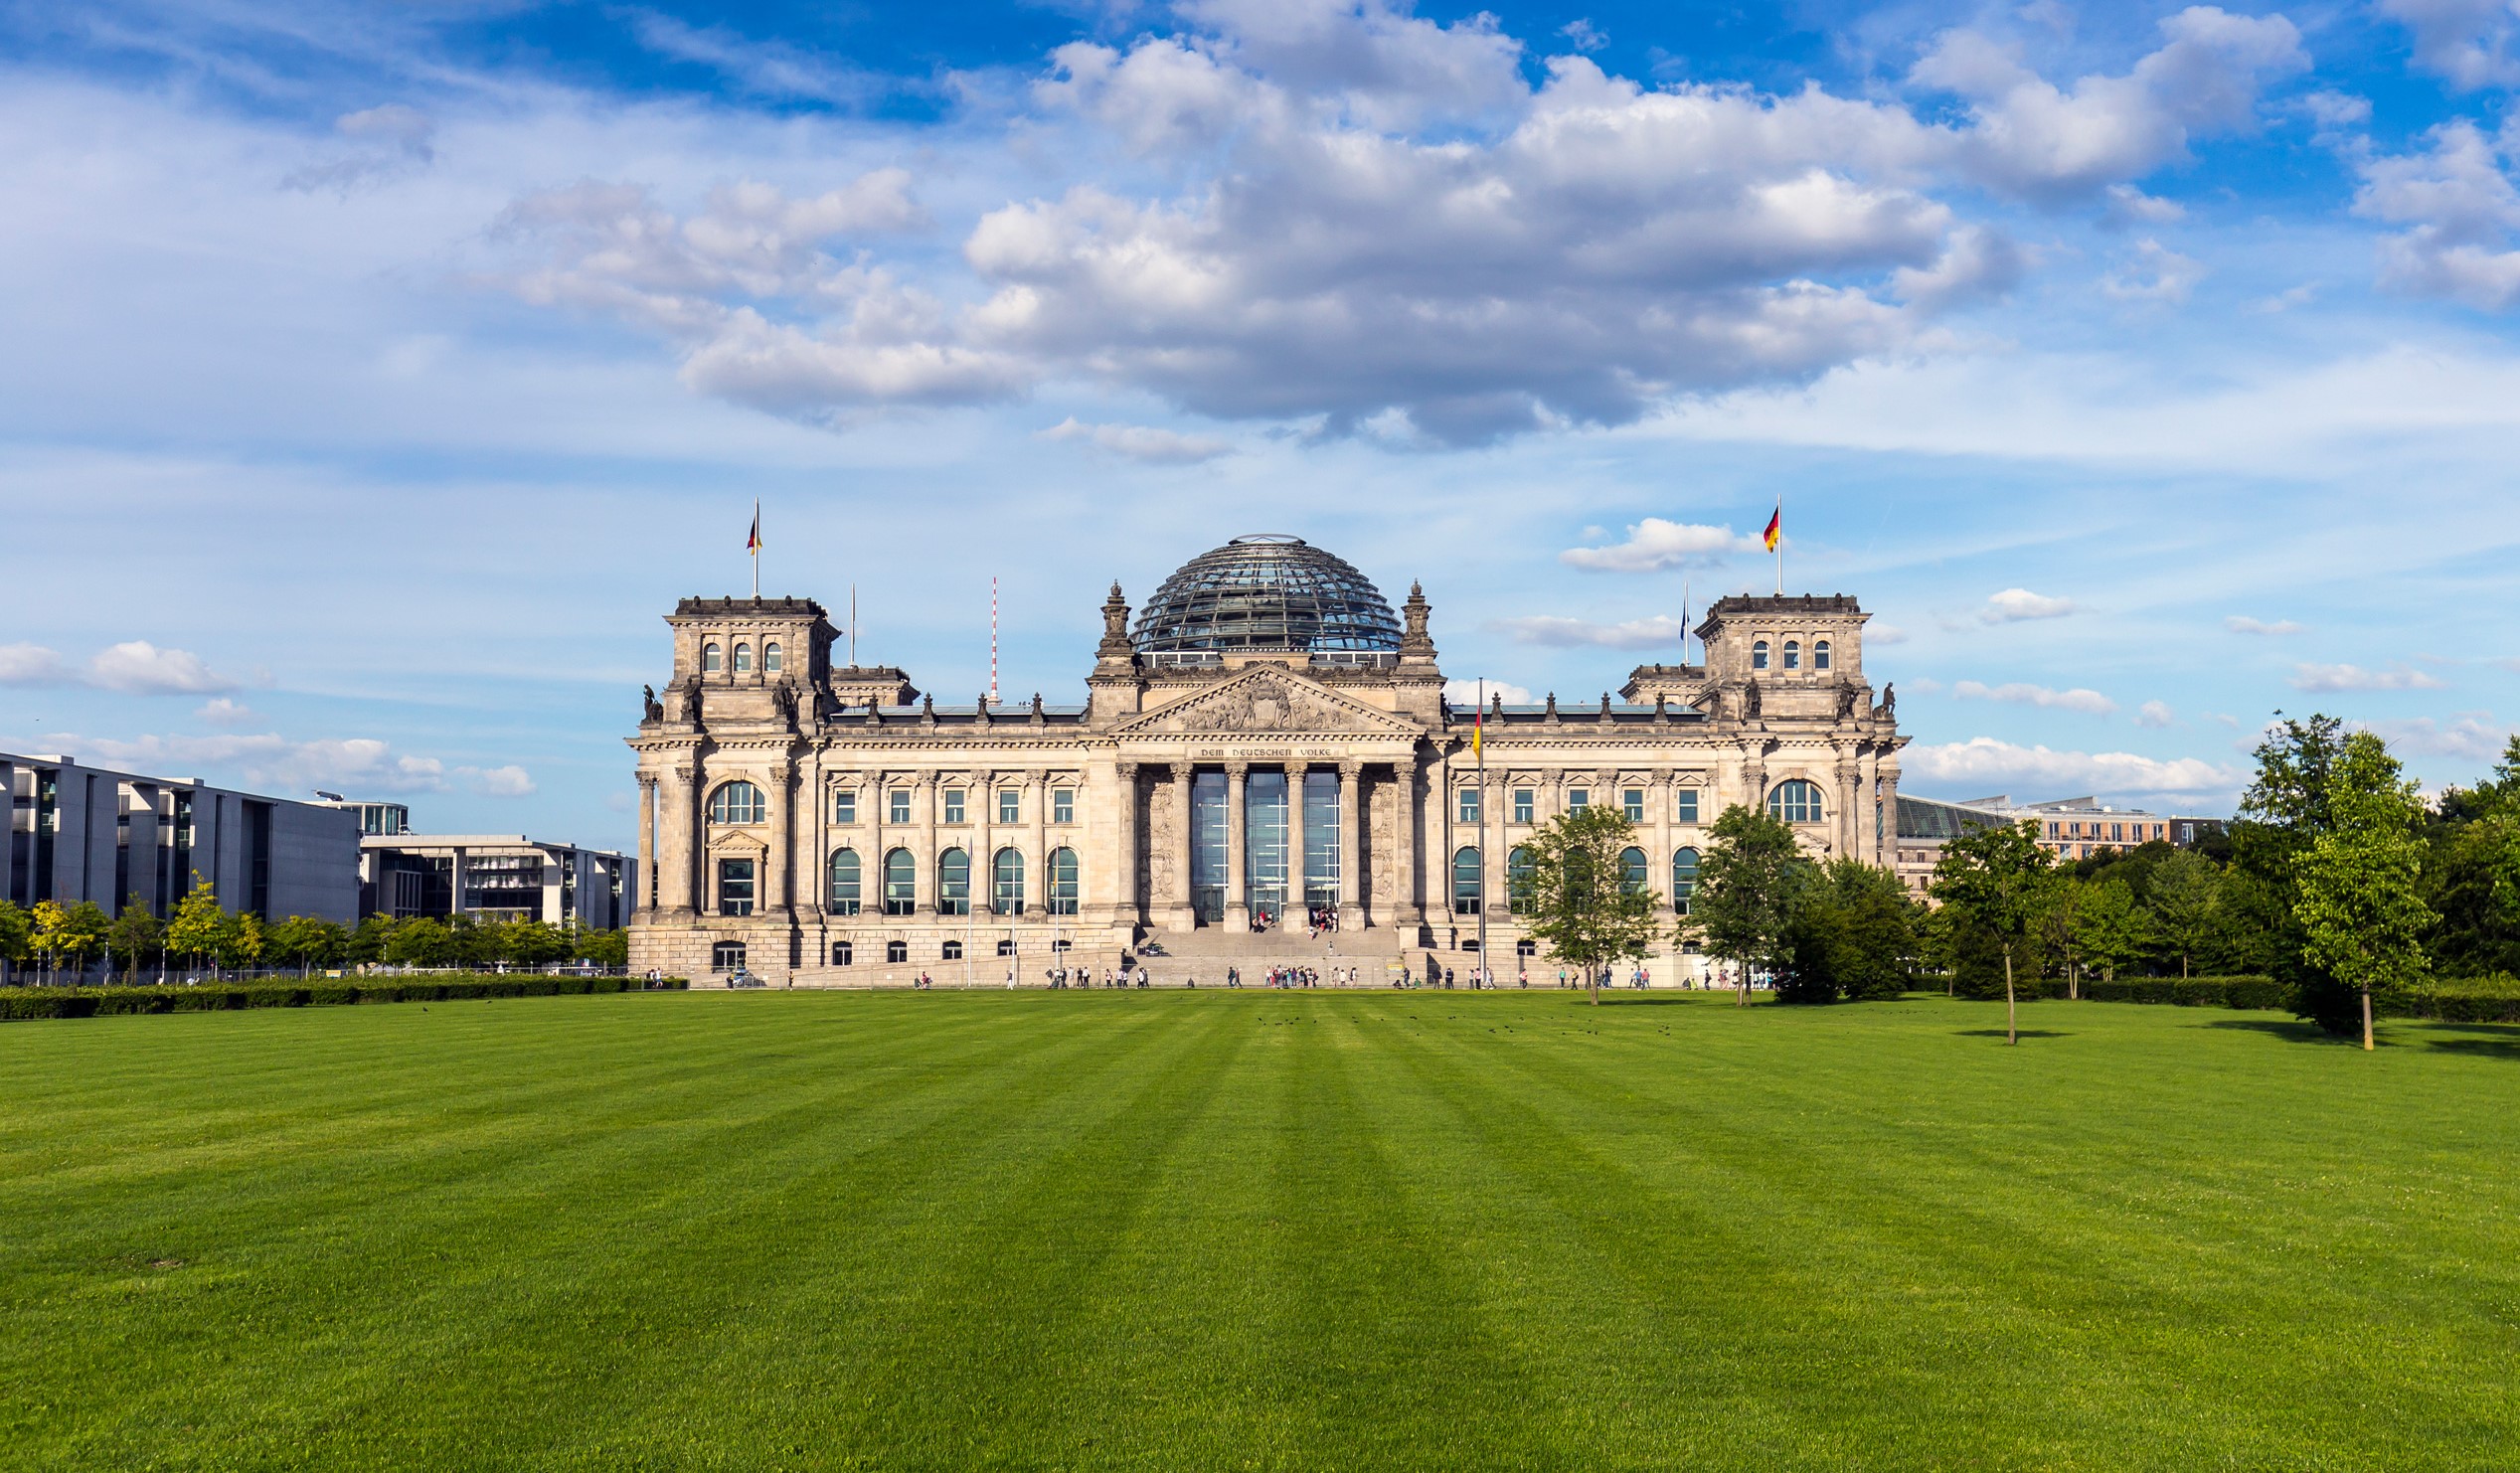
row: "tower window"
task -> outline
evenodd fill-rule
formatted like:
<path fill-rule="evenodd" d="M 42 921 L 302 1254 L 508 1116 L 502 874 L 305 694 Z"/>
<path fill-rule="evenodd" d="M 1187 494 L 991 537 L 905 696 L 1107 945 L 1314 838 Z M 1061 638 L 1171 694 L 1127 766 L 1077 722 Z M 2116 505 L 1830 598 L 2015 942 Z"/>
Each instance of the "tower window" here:
<path fill-rule="evenodd" d="M 739 780 L 723 784 L 712 795 L 709 806 L 709 819 L 712 824 L 756 824 L 764 821 L 765 803 L 761 790 L 752 783 Z"/>
<path fill-rule="evenodd" d="M 1800 668 L 1800 643 L 1794 640 L 1786 640 L 1783 645 L 1783 668 L 1787 670 L 1795 670 Z"/>
<path fill-rule="evenodd" d="M 1767 805 L 1770 815 L 1787 824 L 1823 822 L 1822 800 L 1819 788 L 1809 781 L 1797 778 L 1778 783 L 1768 794 Z"/>
<path fill-rule="evenodd" d="M 734 673 L 749 673 L 752 669 L 752 650 L 749 643 L 739 642 L 734 648 Z"/>
<path fill-rule="evenodd" d="M 716 641 L 705 643 L 702 654 L 702 666 L 704 673 L 718 673 L 722 670 L 723 662 L 722 648 Z"/>
<path fill-rule="evenodd" d="M 762 650 L 762 669 L 765 674 L 776 674 L 782 671 L 782 655 L 781 646 L 775 641 L 764 642 Z"/>
<path fill-rule="evenodd" d="M 1754 642 L 1751 667 L 1755 670 L 1766 670 L 1769 666 L 1769 643 L 1764 639 Z"/>
<path fill-rule="evenodd" d="M 1831 644 L 1829 640 L 1822 639 L 1814 642 L 1812 653 L 1812 666 L 1815 671 L 1826 671 L 1832 669 L 1832 659 Z"/>

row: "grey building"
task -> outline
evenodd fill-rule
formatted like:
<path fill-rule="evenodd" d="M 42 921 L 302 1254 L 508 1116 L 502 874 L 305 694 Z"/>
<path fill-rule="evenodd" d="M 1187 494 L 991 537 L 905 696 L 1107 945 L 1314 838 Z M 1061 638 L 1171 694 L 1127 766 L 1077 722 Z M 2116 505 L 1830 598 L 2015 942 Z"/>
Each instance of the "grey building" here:
<path fill-rule="evenodd" d="M 25 907 L 43 900 L 90 901 L 115 914 L 135 893 L 154 914 L 166 916 L 198 880 L 210 882 L 223 907 L 275 919 L 300 914 L 348 923 L 358 914 L 358 838 L 357 816 L 335 808 L 215 787 L 194 778 L 152 777 L 89 766 L 65 756 L 0 754 L 0 791 L 8 795 L 7 843 L 0 847 L 0 895 Z"/>
<path fill-rule="evenodd" d="M 434 835 L 410 833 L 401 821 L 390 832 L 365 834 L 359 841 L 359 908 L 362 915 L 380 913 L 393 917 L 472 915 L 483 920 L 528 919 L 599 929 L 619 928 L 627 923 L 635 893 L 635 862 L 622 854 L 531 839 L 522 835 Z M 380 805 L 346 804 L 350 809 Z"/>

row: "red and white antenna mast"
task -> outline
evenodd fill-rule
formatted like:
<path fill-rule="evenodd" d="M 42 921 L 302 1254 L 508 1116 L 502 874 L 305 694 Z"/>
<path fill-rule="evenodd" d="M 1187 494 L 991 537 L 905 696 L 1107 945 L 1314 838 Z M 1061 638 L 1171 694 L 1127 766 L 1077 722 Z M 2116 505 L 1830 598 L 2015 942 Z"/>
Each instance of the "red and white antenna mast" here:
<path fill-rule="evenodd" d="M 998 578 L 993 574 L 991 586 L 990 629 L 990 666 L 989 705 L 994 709 L 999 703 L 998 603 L 999 599 Z"/>

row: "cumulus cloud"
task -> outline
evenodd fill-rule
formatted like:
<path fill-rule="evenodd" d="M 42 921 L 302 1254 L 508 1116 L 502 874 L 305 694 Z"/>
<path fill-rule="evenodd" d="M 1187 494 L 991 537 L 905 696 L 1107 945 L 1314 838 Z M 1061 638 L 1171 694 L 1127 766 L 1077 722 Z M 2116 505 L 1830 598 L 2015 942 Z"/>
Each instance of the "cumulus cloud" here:
<path fill-rule="evenodd" d="M 2481 762 L 2498 760 L 2513 730 L 2482 712 L 2459 715 L 2445 724 L 2431 717 L 2349 723 L 2355 728 L 2373 732 L 2402 751 Z"/>
<path fill-rule="evenodd" d="M 2167 704 L 2158 700 L 2151 700 L 2142 704 L 2134 720 L 2136 726 L 2157 729 L 2170 727 L 2174 721 L 2174 713 Z"/>
<path fill-rule="evenodd" d="M 89 682 L 99 687 L 136 694 L 209 694 L 237 689 L 237 683 L 211 671 L 199 656 L 177 649 L 160 649 L 145 641 L 130 641 L 113 645 L 91 658 L 88 673 Z"/>
<path fill-rule="evenodd" d="M 1875 646 L 1899 645 L 1907 642 L 1909 635 L 1903 627 L 1873 621 L 1866 626 L 1864 636 L 1866 642 Z"/>
<path fill-rule="evenodd" d="M 2304 626 L 2292 620 L 2264 621 L 2250 616 L 2234 615 L 2226 618 L 2225 625 L 2230 632 L 2264 636 L 2288 636 L 2303 632 Z"/>
<path fill-rule="evenodd" d="M 2148 238 L 2137 245 L 2132 258 L 2102 277 L 2100 284 L 2103 293 L 2118 300 L 2171 305 L 2184 303 L 2207 272 L 2201 262 L 2163 246 Z"/>
<path fill-rule="evenodd" d="M 2158 759 L 2128 752 L 2058 751 L 2043 745 L 2023 746 L 1985 736 L 1959 742 L 1911 745 L 1901 756 L 1906 770 L 1930 781 L 1974 785 L 1989 790 L 2018 783 L 2058 789 L 2103 793 L 2202 793 L 2236 789 L 2247 780 L 2240 769 L 2195 758 Z"/>
<path fill-rule="evenodd" d="M 221 769 L 235 770 L 252 784 L 277 792 L 316 788 L 401 794 L 445 789 L 444 768 L 437 759 L 396 753 L 386 741 L 370 738 L 292 740 L 276 734 L 216 736 L 150 736 L 128 740 L 61 736 L 56 739 L 65 749 L 111 768 L 181 777 Z"/>
<path fill-rule="evenodd" d="M 1483 684 L 1477 679 L 1448 678 L 1443 687 L 1444 698 L 1456 708 L 1466 709 L 1479 703 Z M 1490 680 L 1483 682 L 1485 698 L 1490 701 L 1500 699 L 1507 705 L 1533 704 L 1537 699 L 1530 690 L 1512 683 Z"/>
<path fill-rule="evenodd" d="M 2513 243 L 2520 230 L 2520 185 L 2516 185 L 2510 166 L 2520 158 L 2520 113 L 2514 113 L 2491 136 L 2463 117 L 2436 126 L 2424 135 L 2425 148 L 2410 153 L 2366 157 L 2356 164 L 2363 179 L 2352 206 L 2358 215 L 2408 228 L 2381 243 L 2381 279 L 2385 284 L 2414 293 L 2453 299 L 2481 309 L 2499 311 L 2520 304 L 2520 251 Z"/>
<path fill-rule="evenodd" d="M 2183 207 L 2173 201 L 2148 195 L 2131 185 L 2114 184 L 2104 192 L 2107 203 L 2101 222 L 2110 227 L 2168 224 L 2183 220 L 2186 214 Z"/>
<path fill-rule="evenodd" d="M 2041 595 L 2022 587 L 2014 587 L 1992 594 L 1976 616 L 1979 622 L 1989 625 L 2066 616 L 2075 611 L 2075 604 L 2066 597 Z"/>
<path fill-rule="evenodd" d="M 1533 616 L 1503 620 L 1491 625 L 1523 643 L 1554 647 L 1597 646 L 1618 649 L 1641 649 L 1679 646 L 1685 632 L 1681 621 L 1665 614 L 1613 624 L 1557 616 Z"/>
<path fill-rule="evenodd" d="M 434 122 L 424 114 L 409 105 L 390 103 L 343 114 L 335 120 L 336 145 L 325 158 L 296 169 L 282 180 L 282 187 L 292 190 L 349 192 L 361 186 L 384 182 L 419 170 L 433 161 Z"/>
<path fill-rule="evenodd" d="M 1081 442 L 1098 451 L 1152 464 L 1188 464 L 1216 458 L 1233 452 L 1234 444 L 1221 438 L 1189 434 L 1157 427 L 1116 423 L 1085 423 L 1072 416 L 1039 433 L 1045 439 Z"/>
<path fill-rule="evenodd" d="M 2347 663 L 2330 664 L 2302 663 L 2297 665 L 2289 683 L 2297 689 L 2307 692 L 2395 691 L 2445 688 L 2445 682 L 2400 661 L 2385 669 L 2374 670 Z"/>
<path fill-rule="evenodd" d="M 455 768 L 456 775 L 463 779 L 468 789 L 478 795 L 498 797 L 520 797 L 533 795 L 538 789 L 526 769 L 520 765 L 509 764 L 491 768 L 464 766 Z"/>
<path fill-rule="evenodd" d="M 1607 547 L 1568 549 L 1558 556 L 1561 564 L 1586 570 L 1631 573 L 1656 573 L 1684 567 L 1706 567 L 1721 563 L 1730 553 L 1762 550 L 1761 540 L 1738 535 L 1724 526 L 1676 523 L 1660 518 L 1649 517 L 1627 527 L 1624 541 Z"/>
<path fill-rule="evenodd" d="M 33 643 L 19 642 L 0 645 L 0 685 L 49 685 L 70 683 L 76 676 L 55 651 Z"/>
<path fill-rule="evenodd" d="M 2411 30 L 2416 64 L 2463 90 L 2520 84 L 2520 12 L 2505 0 L 2381 0 L 2379 10 Z"/>
<path fill-rule="evenodd" d="M 207 702 L 195 712 L 196 718 L 210 725 L 224 727 L 237 727 L 251 724 L 259 720 L 258 714 L 232 699 L 222 696 Z"/>
<path fill-rule="evenodd" d="M 2026 683 L 2012 683 L 1991 687 L 1976 681 L 1960 681 L 1950 688 L 1954 697 L 2068 710 L 2097 715 L 2110 715 L 2118 709 L 2115 703 L 2100 693 L 2085 688 L 2062 690 Z"/>

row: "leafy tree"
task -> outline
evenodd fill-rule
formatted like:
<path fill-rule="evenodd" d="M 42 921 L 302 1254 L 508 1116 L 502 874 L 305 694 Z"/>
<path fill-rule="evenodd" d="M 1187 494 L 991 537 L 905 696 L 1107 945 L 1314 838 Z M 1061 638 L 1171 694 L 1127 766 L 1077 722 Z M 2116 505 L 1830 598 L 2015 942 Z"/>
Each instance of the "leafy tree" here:
<path fill-rule="evenodd" d="M 2091 887 L 2077 918 L 2079 948 L 2112 981 L 2118 969 L 2141 958 L 2153 942 L 2149 914 L 2137 903 L 2132 889 L 2125 881 L 2113 878 Z"/>
<path fill-rule="evenodd" d="M 178 904 L 166 928 L 164 944 L 171 950 L 188 957 L 188 966 L 197 967 L 201 957 L 216 950 L 226 926 L 226 916 L 218 902 L 213 885 L 195 872 L 193 888 Z"/>
<path fill-rule="evenodd" d="M 503 944 L 506 959 L 519 965 L 539 967 L 571 957 L 574 949 L 574 937 L 562 927 L 538 920 L 525 920 L 512 923 L 506 928 Z"/>
<path fill-rule="evenodd" d="M 1817 867 L 1801 851 L 1788 825 L 1757 807 L 1736 804 L 1726 809 L 1709 831 L 1713 842 L 1702 857 L 1689 914 L 1680 921 L 1676 935 L 1679 940 L 1700 939 L 1708 955 L 1735 963 L 1738 970 L 1737 1006 L 1749 1005 L 1751 968 L 1760 966 L 1781 981 L 1792 966 L 1792 929 L 1801 893 L 1812 883 Z"/>
<path fill-rule="evenodd" d="M 14 968 L 25 961 L 32 951 L 33 920 L 28 912 L 5 899 L 0 899 L 0 986 L 9 983 Z M 0 842 L 6 842 L 6 835 L 0 835 Z"/>
<path fill-rule="evenodd" d="M 266 952 L 267 935 L 260 917 L 251 911 L 241 911 L 229 917 L 221 927 L 213 949 L 215 959 L 221 967 L 231 970 L 242 970 L 256 964 Z"/>
<path fill-rule="evenodd" d="M 58 964 L 68 923 L 68 908 L 55 900 L 37 901 L 31 910 L 31 946 L 45 957 L 46 982 L 49 986 Z"/>
<path fill-rule="evenodd" d="M 413 917 L 397 923 L 385 944 L 381 959 L 391 964 L 409 966 L 432 966 L 444 964 L 453 954 L 454 937 L 446 925 L 432 917 Z"/>
<path fill-rule="evenodd" d="M 376 963 L 382 960 L 390 940 L 400 922 L 393 917 L 382 914 L 372 914 L 363 918 L 347 938 L 343 955 L 346 962 L 354 964 Z"/>
<path fill-rule="evenodd" d="M 2001 945 L 2007 1007 L 2007 1044 L 2017 1044 L 2017 990 L 2015 967 L 2016 954 L 2026 949 L 2031 927 L 2047 901 L 2047 892 L 2054 880 L 2051 856 L 2037 844 L 2038 822 L 2026 821 L 2019 825 L 1996 825 L 1969 831 L 1946 841 L 1932 883 L 1932 894 L 1948 909 L 1995 939 Z"/>
<path fill-rule="evenodd" d="M 627 930 L 615 928 L 607 930 L 579 930 L 575 937 L 576 954 L 579 958 L 599 966 L 618 968 L 627 966 Z"/>
<path fill-rule="evenodd" d="M 2416 784 L 2403 778 L 2400 764 L 2377 736 L 2357 732 L 2347 737 L 2328 774 L 2327 827 L 2296 861 L 2299 877 L 2295 912 L 2305 933 L 2308 958 L 2339 984 L 2359 992 L 2363 1048 L 2373 1048 L 2371 995 L 2417 981 L 2428 969 L 2421 937 L 2434 918 L 2419 893 L 2423 847 L 2414 830 L 2423 812 Z"/>
<path fill-rule="evenodd" d="M 2079 975 L 2089 953 L 2085 944 L 2089 929 L 2087 913 L 2095 886 L 2081 875 L 2060 873 L 2058 881 L 2047 889 L 2046 900 L 2033 923 L 2033 931 L 2045 949 L 2059 960 L 2068 983 L 2068 997 L 2079 997 Z"/>
<path fill-rule="evenodd" d="M 452 964 L 475 970 L 487 970 L 503 957 L 506 926 L 499 922 L 484 922 L 468 914 L 455 914 L 446 921 L 447 943 L 440 956 L 440 964 Z"/>
<path fill-rule="evenodd" d="M 1895 874 L 1848 856 L 1828 862 L 1802 889 L 1787 934 L 1790 960 L 1778 983 L 1779 1001 L 1817 1003 L 1897 997 L 1913 980 L 1920 944 L 1919 908 Z"/>
<path fill-rule="evenodd" d="M 105 938 L 107 951 L 120 961 L 128 977 L 136 983 L 141 958 L 159 946 L 163 929 L 141 895 L 135 893 L 129 896 L 120 914 L 113 918 Z"/>
<path fill-rule="evenodd" d="M 2221 874 L 2211 862 L 2193 851 L 2180 851 L 2164 858 L 2151 875 L 2150 903 L 2157 929 L 2167 947 L 2179 956 L 2182 979 L 2190 976 L 2193 957 L 2208 945 L 2217 926 Z"/>
<path fill-rule="evenodd" d="M 2354 996 L 2309 959 L 2306 934 L 2298 914 L 2299 860 L 2329 826 L 2328 776 L 2344 748 L 2341 722 L 2315 714 L 2306 720 L 2284 719 L 2271 727 L 2254 751 L 2259 769 L 2232 825 L 2233 857 L 2221 912 L 2232 932 L 2226 942 L 2229 961 L 2269 974 L 2294 987 L 2298 1008 L 2332 1030 L 2348 1027 Z"/>
<path fill-rule="evenodd" d="M 1512 904 L 1525 913 L 1527 933 L 1547 947 L 1551 957 L 1584 968 L 1593 1003 L 1597 1005 L 1599 972 L 1620 959 L 1642 959 L 1655 935 L 1660 897 L 1648 887 L 1629 885 L 1620 857 L 1634 842 L 1633 827 L 1619 809 L 1597 804 L 1563 813 L 1532 833 L 1524 845 L 1530 865 L 1514 882 Z"/>
<path fill-rule="evenodd" d="M 315 965 L 329 963 L 340 955 L 346 944 L 348 932 L 334 922 L 317 917 L 291 915 L 269 928 L 266 947 L 271 956 L 297 961 L 303 978 Z"/>

